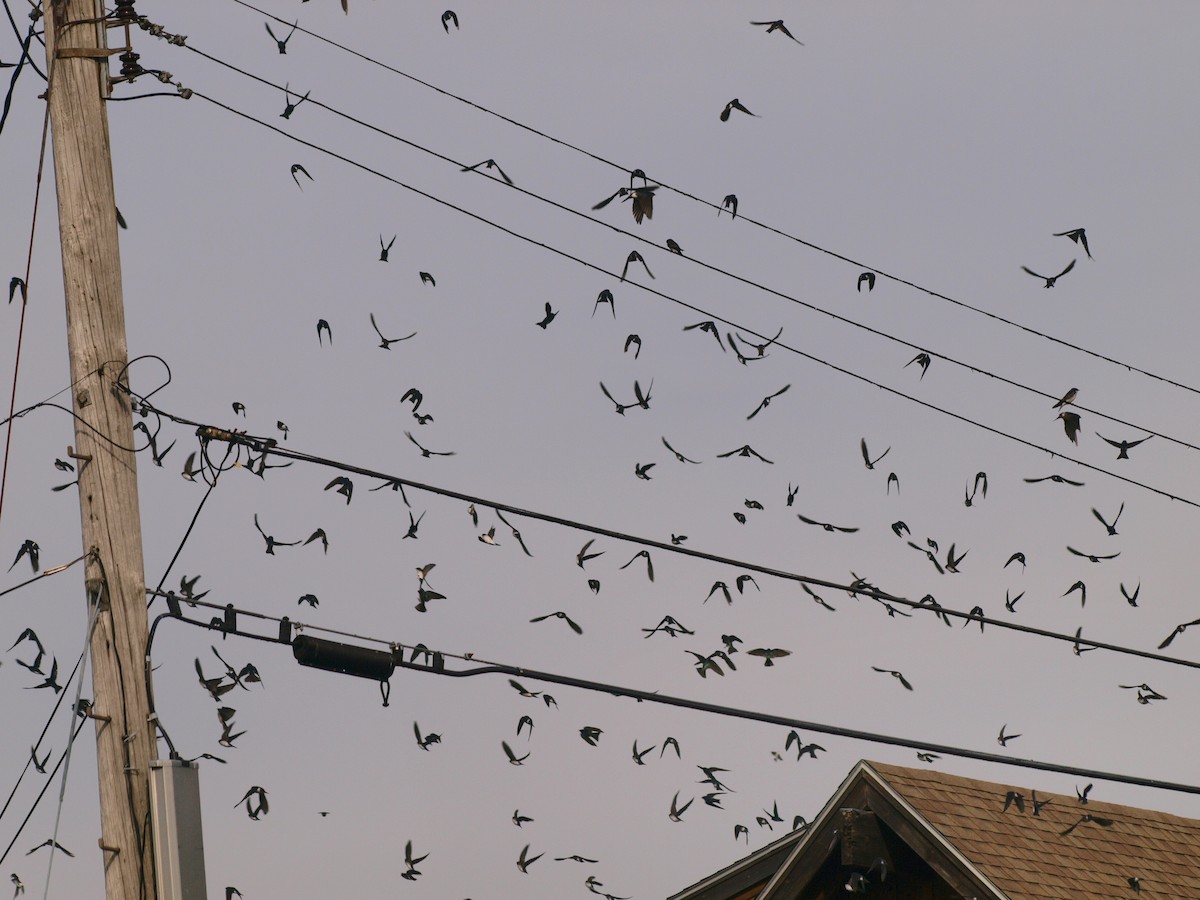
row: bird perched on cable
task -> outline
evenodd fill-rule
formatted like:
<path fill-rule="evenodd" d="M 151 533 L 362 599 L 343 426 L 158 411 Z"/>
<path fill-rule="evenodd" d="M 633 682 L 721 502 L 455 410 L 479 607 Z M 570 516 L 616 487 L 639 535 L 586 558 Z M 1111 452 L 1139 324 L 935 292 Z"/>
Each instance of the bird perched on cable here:
<path fill-rule="evenodd" d="M 1057 410 L 1062 409 L 1069 405 L 1071 405 L 1078 395 L 1078 388 L 1073 387 L 1067 392 L 1054 404 L 1052 408 Z"/>
<path fill-rule="evenodd" d="M 732 110 L 737 110 L 752 116 L 757 116 L 743 105 L 737 97 L 726 104 L 720 115 L 720 120 L 724 122 L 728 121 Z"/>
<path fill-rule="evenodd" d="M 765 26 L 767 35 L 777 31 L 791 39 L 803 47 L 803 43 L 798 41 L 791 33 L 784 24 L 784 20 L 780 19 L 771 21 L 751 21 L 750 24 L 754 26 Z"/>
<path fill-rule="evenodd" d="M 1054 287 L 1057 280 L 1070 271 L 1075 266 L 1076 260 L 1072 260 L 1061 272 L 1053 276 L 1045 276 L 1035 272 L 1024 265 L 1021 266 L 1022 270 L 1033 277 L 1043 279 L 1045 283 L 1043 288 L 1050 288 Z"/>

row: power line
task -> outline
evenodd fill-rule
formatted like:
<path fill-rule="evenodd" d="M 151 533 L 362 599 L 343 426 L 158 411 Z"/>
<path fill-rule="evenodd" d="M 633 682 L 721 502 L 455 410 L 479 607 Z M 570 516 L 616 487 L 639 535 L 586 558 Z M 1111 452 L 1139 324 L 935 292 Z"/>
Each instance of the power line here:
<path fill-rule="evenodd" d="M 525 242 L 541 248 L 597 272 L 616 278 L 617 273 L 563 250 L 530 237 L 373 168 L 322 146 L 290 134 L 275 126 L 194 89 L 193 95 L 237 116 L 257 124 L 303 146 L 320 152 Z M 1061 453 L 908 394 L 779 341 L 774 341 L 776 346 L 893 395 L 1049 455 L 1189 506 L 1200 508 L 1200 503 Z M 636 282 L 626 282 L 641 290 L 741 331 L 766 339 L 765 335 L 688 302 Z"/>
<path fill-rule="evenodd" d="M 899 737 L 710 703 L 500 663 L 488 663 L 464 670 L 445 669 L 443 662 L 446 657 L 465 659 L 428 648 L 372 639 L 392 647 L 392 661 L 399 668 L 458 678 L 490 674 L 501 674 L 660 704 L 856 740 L 901 747 L 979 761 L 1064 774 L 1094 780 L 1102 780 L 1200 795 L 1200 786 L 1165 781 L 1030 759 L 1008 757 L 998 754 L 925 741 Z M 254 635 L 178 615 L 168 617 L 198 627 L 275 643 L 291 644 L 291 640 Z M 406 650 L 414 651 L 413 656 L 426 656 L 432 660 L 428 665 L 404 660 L 402 651 Z M 272 617 L 257 614 L 261 619 Z"/>
<path fill-rule="evenodd" d="M 155 412 L 179 424 L 195 426 L 203 444 L 215 440 L 243 446 L 259 452 L 372 478 L 440 496 L 494 509 L 498 511 L 633 544 L 800 583 L 869 597 L 885 604 L 895 604 L 943 616 L 1052 639 L 1072 644 L 1075 648 L 1096 648 L 1150 660 L 1199 669 L 1200 663 L 1125 646 L 1083 638 L 1081 634 L 1069 635 L 941 606 L 929 595 L 916 601 L 894 595 L 863 582 L 847 585 L 643 537 L 436 486 L 334 460 L 280 447 L 272 440 L 224 430 L 183 419 L 161 410 Z M 153 597 L 175 598 L 174 593 L 159 590 L 147 592 Z M 177 599 L 219 609 L 224 607 L 179 597 Z"/>
<path fill-rule="evenodd" d="M 1025 332 L 1122 368 L 1194 393 L 1200 393 L 1200 389 L 1174 380 L 1040 331 L 877 268 L 744 215 L 738 216 L 745 222 L 861 269 L 867 269 L 882 277 Z M 350 48 L 317 33 L 297 25 L 295 30 L 390 72 L 537 136 L 569 149 L 627 174 L 630 169 L 576 145 L 548 134 Z M 659 186 L 720 212 L 721 206 L 654 178 Z M 294 24 L 242 0 L 231 1 L 289 27 Z"/>
<path fill-rule="evenodd" d="M 680 254 L 682 258 L 705 269 L 794 304 L 843 324 L 856 328 L 909 349 L 925 353 L 950 364 L 1048 400 L 1059 400 L 1058 396 L 995 373 L 865 324 L 690 255 Z M 309 97 L 307 102 L 360 126 L 461 169 L 466 170 L 463 162 L 344 112 L 317 99 Z M 599 219 L 540 194 L 508 182 L 509 187 L 530 198 L 644 244 L 669 252 L 666 248 L 643 236 Z M 1189 449 L 1200 451 L 1200 446 L 1077 403 L 1071 403 L 1079 411 L 1098 416 L 1116 424 L 1136 429 Z M 188 44 L 186 48 L 206 59 L 259 83 L 283 91 L 284 87 Z"/>

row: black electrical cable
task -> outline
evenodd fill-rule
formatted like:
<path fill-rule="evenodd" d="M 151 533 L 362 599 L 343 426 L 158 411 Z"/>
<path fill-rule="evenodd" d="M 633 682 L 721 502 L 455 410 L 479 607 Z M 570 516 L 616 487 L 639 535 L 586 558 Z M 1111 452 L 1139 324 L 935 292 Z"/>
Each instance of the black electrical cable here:
<path fill-rule="evenodd" d="M 860 269 L 870 270 L 879 277 L 893 281 L 993 320 L 1122 368 L 1194 393 L 1200 393 L 1200 389 L 1171 379 L 1053 336 L 941 293 L 786 232 L 742 214 L 737 217 L 745 222 Z M 511 118 L 350 48 L 317 33 L 297 25 L 295 30 L 367 62 L 528 132 L 574 151 L 626 174 L 630 173 L 630 167 L 624 166 Z M 652 179 L 661 187 L 720 212 L 723 207 L 660 180 Z M 285 25 L 295 24 L 263 10 L 243 0 L 232 0 L 237 4 Z"/>
<path fill-rule="evenodd" d="M 681 258 L 710 271 L 837 321 L 912 350 L 926 353 L 934 358 L 1047 400 L 1058 401 L 1058 396 L 995 373 L 857 321 L 687 254 Z M 463 162 L 346 113 L 310 96 L 307 102 L 340 117 L 463 170 Z M 530 198 L 608 229 L 623 236 L 667 252 L 672 251 L 643 236 L 599 219 L 540 194 L 514 184 L 506 184 L 512 189 Z M 1071 403 L 1075 409 L 1193 450 L 1200 451 L 1200 446 L 1077 403 Z M 186 46 L 192 52 L 254 81 L 282 91 L 286 88 L 187 44 Z"/>

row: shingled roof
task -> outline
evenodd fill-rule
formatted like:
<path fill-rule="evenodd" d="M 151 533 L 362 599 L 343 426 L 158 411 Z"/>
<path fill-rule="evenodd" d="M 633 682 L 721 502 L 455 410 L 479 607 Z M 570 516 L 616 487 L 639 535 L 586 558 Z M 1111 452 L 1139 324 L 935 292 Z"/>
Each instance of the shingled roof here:
<path fill-rule="evenodd" d="M 861 760 L 807 831 L 780 840 L 675 896 L 682 900 L 713 900 L 736 897 L 782 900 L 810 896 L 809 888 L 832 870 L 846 867 L 836 849 L 848 838 L 846 812 L 868 810 L 892 846 L 906 845 L 948 890 L 947 896 L 1025 900 L 1049 898 L 1200 898 L 1200 820 L 1093 800 L 1083 805 L 1076 797 L 1035 791 L 1039 811 L 1034 815 L 1034 790 L 1019 784 L 990 782 L 943 773 L 931 768 L 918 769 Z M 1007 806 L 1009 791 L 1020 797 Z M 887 884 L 890 889 L 900 874 L 898 870 Z"/>

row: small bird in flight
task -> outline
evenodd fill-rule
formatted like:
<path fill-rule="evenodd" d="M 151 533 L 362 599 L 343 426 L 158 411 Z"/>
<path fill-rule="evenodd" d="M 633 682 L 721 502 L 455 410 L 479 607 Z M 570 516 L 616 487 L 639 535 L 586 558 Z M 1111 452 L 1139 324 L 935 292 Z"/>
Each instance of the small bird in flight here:
<path fill-rule="evenodd" d="M 328 338 L 332 346 L 332 337 L 330 323 L 325 319 L 319 319 L 316 327 L 319 341 L 319 345 L 323 345 L 323 332 Z"/>
<path fill-rule="evenodd" d="M 791 33 L 784 24 L 784 20 L 780 19 L 771 21 L 751 21 L 750 24 L 754 26 L 765 26 L 767 29 L 766 33 L 769 34 L 777 31 L 799 44 L 803 47 L 803 42 L 799 42 Z"/>
<path fill-rule="evenodd" d="M 876 464 L 884 458 L 890 451 L 890 446 L 881 454 L 873 460 L 870 457 L 867 445 L 864 437 L 860 441 L 860 447 L 862 456 L 867 469 L 872 471 Z"/>
<path fill-rule="evenodd" d="M 388 256 L 391 248 L 394 244 L 398 235 L 394 235 L 390 242 L 385 245 L 381 234 L 379 238 L 380 242 L 381 250 L 379 261 L 388 262 Z"/>
<path fill-rule="evenodd" d="M 732 194 L 727 194 L 723 200 L 721 209 L 718 209 L 718 217 L 722 211 L 726 209 L 731 210 L 731 218 L 736 218 L 738 205 L 738 199 L 736 195 Z"/>
<path fill-rule="evenodd" d="M 1118 454 L 1117 459 L 1128 459 L 1128 450 L 1134 448 L 1154 436 L 1150 435 L 1139 440 L 1130 441 L 1124 440 L 1118 441 L 1107 438 L 1097 432 L 1097 436 L 1113 447 L 1118 450 Z"/>
<path fill-rule="evenodd" d="M 1085 229 L 1079 228 L 1059 233 L 1054 233 L 1054 236 L 1066 236 L 1074 242 L 1082 246 L 1089 259 L 1093 258 L 1089 250 Z"/>
<path fill-rule="evenodd" d="M 898 680 L 903 687 L 907 690 L 912 691 L 914 690 L 911 684 L 900 671 L 890 670 L 873 666 L 871 668 L 877 672 L 889 674 Z"/>
<path fill-rule="evenodd" d="M 655 278 L 646 263 L 640 252 L 635 250 L 630 252 L 625 262 L 623 270 L 620 279 L 621 283 L 625 281 L 629 266 L 632 262 L 640 262 L 643 266 L 651 279 Z"/>
<path fill-rule="evenodd" d="M 372 326 L 381 340 L 380 347 L 386 350 L 390 349 L 390 345 L 397 342 L 404 341 L 416 336 L 417 332 L 401 338 L 395 339 L 388 339 L 383 336 L 372 312 L 369 316 Z"/>
<path fill-rule="evenodd" d="M 452 10 L 447 9 L 441 16 L 441 22 L 443 25 L 445 31 L 448 35 L 449 30 L 449 26 L 452 22 L 456 30 L 459 29 L 459 21 L 456 13 Z"/>
<path fill-rule="evenodd" d="M 287 36 L 281 40 L 272 32 L 269 23 L 264 23 L 266 29 L 271 38 L 276 42 L 279 54 L 286 54 L 287 51 L 286 46 L 298 27 L 298 20 L 293 25 Z"/>
<path fill-rule="evenodd" d="M 728 121 L 730 117 L 731 111 L 735 109 L 752 116 L 756 116 L 736 98 L 726 104 L 720 115 L 720 120 L 724 122 Z"/>
<path fill-rule="evenodd" d="M 1053 276 L 1045 276 L 1037 273 L 1022 264 L 1021 269 L 1033 277 L 1044 279 L 1044 288 L 1050 288 L 1054 287 L 1057 280 L 1070 271 L 1075 266 L 1076 260 L 1072 260 L 1061 272 Z"/>
<path fill-rule="evenodd" d="M 459 171 L 466 172 L 478 171 L 481 166 L 489 170 L 494 168 L 505 182 L 511 186 L 515 183 L 494 160 L 490 158 L 472 166 L 464 167 Z"/>
<path fill-rule="evenodd" d="M 917 364 L 921 370 L 921 381 L 931 364 L 931 358 L 928 353 L 920 352 L 904 366 L 907 367 L 913 364 Z"/>
<path fill-rule="evenodd" d="M 774 462 L 764 457 L 748 445 L 741 446 L 725 453 L 717 454 L 717 458 L 727 458 L 735 456 L 746 457 L 754 457 L 767 464 L 774 464 Z"/>
<path fill-rule="evenodd" d="M 300 163 L 291 164 L 290 171 L 295 182 L 300 189 L 303 190 L 302 186 L 298 179 L 298 173 L 305 175 L 310 181 L 314 180 L 304 167 Z"/>
<path fill-rule="evenodd" d="M 771 400 L 785 393 L 792 385 L 788 384 L 776 392 L 765 397 L 754 410 L 747 416 L 747 420 L 753 419 L 758 413 L 770 405 Z"/>
<path fill-rule="evenodd" d="M 1073 444 L 1078 444 L 1078 434 L 1080 427 L 1080 416 L 1076 413 L 1063 410 L 1057 417 L 1063 421 L 1064 431 Z"/>
<path fill-rule="evenodd" d="M 303 96 L 296 95 L 297 99 L 293 104 L 292 99 L 292 95 L 289 89 L 290 85 L 285 84 L 285 111 L 279 116 L 288 120 L 298 106 L 308 99 L 311 90 L 307 91 Z"/>
<path fill-rule="evenodd" d="M 1001 727 L 997 741 L 1002 747 L 1006 747 L 1007 743 L 1011 740 L 1021 737 L 1021 734 L 1006 734 L 1006 724 Z"/>
<path fill-rule="evenodd" d="M 404 431 L 406 437 L 420 449 L 423 458 L 429 458 L 433 456 L 450 456 L 457 455 L 455 451 L 442 452 L 429 450 L 422 446 L 413 436 L 409 431 Z"/>
<path fill-rule="evenodd" d="M 866 283 L 868 292 L 872 292 L 875 285 L 876 276 L 874 272 L 866 271 L 859 275 L 857 283 L 857 291 L 861 293 L 863 284 Z"/>

